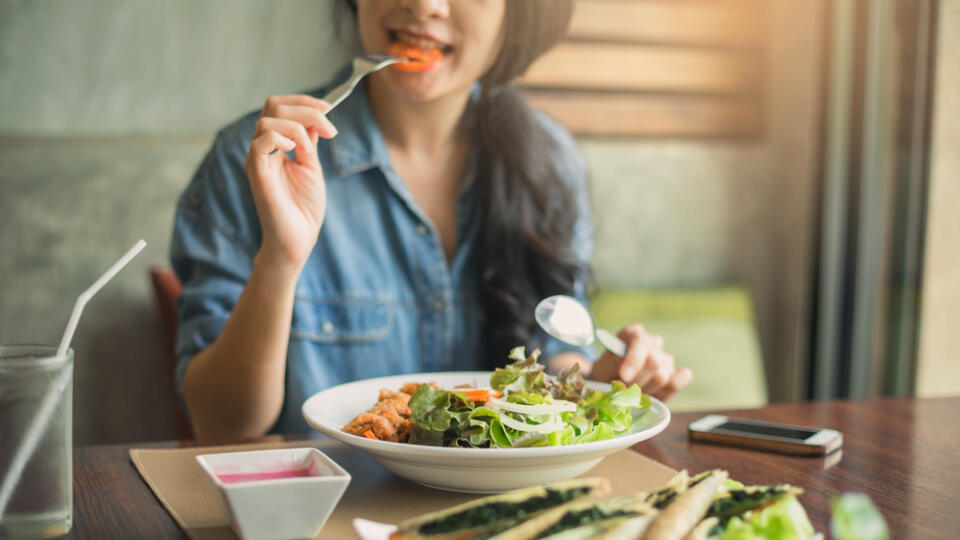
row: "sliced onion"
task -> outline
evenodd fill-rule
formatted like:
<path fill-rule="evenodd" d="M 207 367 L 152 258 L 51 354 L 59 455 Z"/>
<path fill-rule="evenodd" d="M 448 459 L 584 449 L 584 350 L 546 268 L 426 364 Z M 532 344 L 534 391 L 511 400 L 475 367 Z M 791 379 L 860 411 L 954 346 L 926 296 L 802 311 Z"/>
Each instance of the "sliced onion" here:
<path fill-rule="evenodd" d="M 506 415 L 501 415 L 500 420 L 505 426 L 519 431 L 528 432 L 552 432 L 564 427 L 565 423 L 556 418 L 551 419 L 551 421 L 540 424 L 530 424 L 513 419 Z"/>
<path fill-rule="evenodd" d="M 487 405 L 507 411 L 530 415 L 546 415 L 559 413 L 576 411 L 577 407 L 575 403 L 564 400 L 556 400 L 551 404 L 527 405 L 514 403 L 498 398 L 492 398 L 487 401 Z"/>

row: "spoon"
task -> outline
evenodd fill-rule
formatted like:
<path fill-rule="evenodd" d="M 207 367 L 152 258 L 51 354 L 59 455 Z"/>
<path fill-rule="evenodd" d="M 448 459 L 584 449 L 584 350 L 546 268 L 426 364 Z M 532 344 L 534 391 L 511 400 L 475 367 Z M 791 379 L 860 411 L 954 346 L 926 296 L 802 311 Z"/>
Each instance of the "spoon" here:
<path fill-rule="evenodd" d="M 594 318 L 583 304 L 575 298 L 565 295 L 554 295 L 540 301 L 535 310 L 535 318 L 538 324 L 549 334 L 559 340 L 569 344 L 580 346 L 590 345 L 595 338 L 605 348 L 616 355 L 621 357 L 625 356 L 627 349 L 625 342 L 610 332 L 597 327 Z"/>

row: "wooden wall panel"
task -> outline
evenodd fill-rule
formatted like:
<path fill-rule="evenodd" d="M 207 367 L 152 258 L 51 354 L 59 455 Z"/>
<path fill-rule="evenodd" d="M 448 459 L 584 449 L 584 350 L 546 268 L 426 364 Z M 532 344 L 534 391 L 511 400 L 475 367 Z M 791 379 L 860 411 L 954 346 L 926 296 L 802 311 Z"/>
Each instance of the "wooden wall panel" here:
<path fill-rule="evenodd" d="M 554 116 L 575 134 L 596 136 L 691 137 L 759 137 L 763 124 L 763 75 L 765 10 L 763 0 L 579 0 L 567 39 L 537 61 L 518 82 L 536 107 Z"/>
<path fill-rule="evenodd" d="M 601 99 L 589 92 L 554 92 L 533 90 L 525 92 L 533 107 L 552 116 L 574 133 L 588 136 L 703 137 L 749 137 L 761 132 L 763 119 L 760 106 L 753 99 L 727 99 L 684 96 L 661 96 L 626 94 L 604 95 Z"/>
<path fill-rule="evenodd" d="M 715 45 L 749 47 L 756 47 L 762 40 L 761 26 L 762 12 L 755 2 L 740 0 L 681 1 L 601 0 L 578 0 L 578 5 L 574 15 L 568 35 L 569 39 L 698 45 Z"/>
<path fill-rule="evenodd" d="M 573 88 L 607 90 L 637 90 L 659 92 L 668 91 L 698 93 L 753 93 L 758 84 L 759 66 L 746 55 L 700 48 L 690 48 L 567 41 L 555 47 L 534 64 L 520 81 L 522 85 L 532 87 Z"/>

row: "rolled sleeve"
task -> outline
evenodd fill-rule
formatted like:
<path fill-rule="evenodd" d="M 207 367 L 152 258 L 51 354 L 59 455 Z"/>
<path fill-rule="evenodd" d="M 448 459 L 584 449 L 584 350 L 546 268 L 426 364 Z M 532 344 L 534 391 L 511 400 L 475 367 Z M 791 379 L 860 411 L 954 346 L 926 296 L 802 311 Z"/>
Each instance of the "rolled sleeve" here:
<path fill-rule="evenodd" d="M 242 162 L 245 150 L 243 141 L 234 133 L 221 133 L 197 170 L 190 184 L 181 197 L 175 214 L 170 256 L 172 265 L 184 288 L 178 302 L 179 325 L 175 346 L 177 364 L 175 373 L 178 392 L 183 396 L 183 379 L 190 362 L 198 353 L 211 345 L 219 335 L 239 297 L 252 270 L 253 259 L 259 242 L 259 227 Z"/>
<path fill-rule="evenodd" d="M 172 245 L 172 262 L 178 275 L 184 283 L 184 289 L 178 300 L 179 323 L 175 351 L 178 360 L 176 371 L 178 391 L 182 394 L 183 377 L 190 362 L 196 354 L 210 346 L 220 334 L 244 287 L 252 265 L 252 256 L 213 226 L 203 224 L 199 218 L 180 210 L 176 219 L 177 237 Z"/>

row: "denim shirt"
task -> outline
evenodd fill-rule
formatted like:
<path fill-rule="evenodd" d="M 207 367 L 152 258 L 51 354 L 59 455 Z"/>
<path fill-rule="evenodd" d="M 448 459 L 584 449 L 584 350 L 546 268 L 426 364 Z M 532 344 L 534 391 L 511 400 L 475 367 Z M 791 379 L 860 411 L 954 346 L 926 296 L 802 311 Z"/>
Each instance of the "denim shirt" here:
<path fill-rule="evenodd" d="M 333 140 L 319 139 L 317 150 L 327 187 L 327 212 L 315 246 L 297 282 L 287 354 L 284 405 L 272 432 L 303 432 L 309 429 L 299 412 L 303 401 L 316 392 L 348 381 L 406 373 L 484 369 L 483 316 L 480 302 L 476 243 L 478 234 L 472 175 L 468 172 L 457 202 L 457 251 L 451 263 L 447 261 L 438 233 L 391 165 L 383 136 L 371 112 L 363 83 L 328 116 L 340 132 Z M 243 164 L 260 114 L 258 110 L 221 130 L 181 198 L 176 210 L 171 250 L 172 265 L 185 287 L 178 303 L 180 323 L 176 346 L 178 361 L 176 377 L 181 397 L 184 373 L 192 358 L 215 341 L 244 288 L 261 242 L 261 230 Z M 585 262 L 589 258 L 592 240 L 584 166 L 570 135 L 552 120 L 538 114 L 541 123 L 562 150 L 553 156 L 577 195 L 579 216 L 574 233 L 574 250 Z M 536 339 L 546 358 L 565 350 L 576 350 L 591 359 L 593 353 L 540 335 Z M 583 299 L 584 285 L 579 282 L 576 293 Z M 310 93 L 318 97 L 326 94 L 323 88 Z"/>

